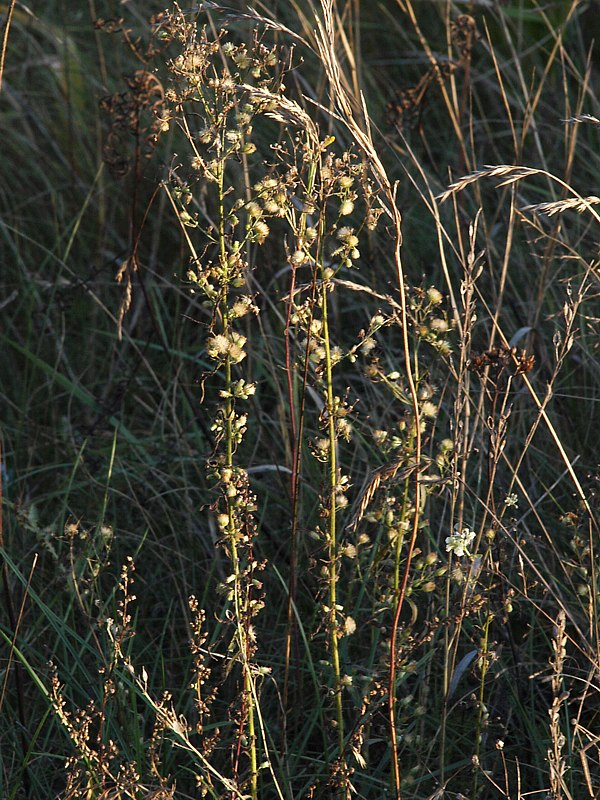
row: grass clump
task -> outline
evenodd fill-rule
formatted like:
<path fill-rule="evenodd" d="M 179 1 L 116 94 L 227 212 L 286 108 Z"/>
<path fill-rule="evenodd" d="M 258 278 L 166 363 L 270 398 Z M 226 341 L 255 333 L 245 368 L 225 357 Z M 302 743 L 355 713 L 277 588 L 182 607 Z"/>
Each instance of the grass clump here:
<path fill-rule="evenodd" d="M 273 7 L 147 9 L 131 3 L 123 20 L 97 9 L 66 27 L 56 6 L 43 21 L 18 9 L 9 21 L 0 115 L 20 121 L 6 142 L 16 162 L 50 138 L 55 156 L 44 170 L 30 157 L 29 191 L 18 193 L 7 168 L 1 220 L 3 256 L 10 267 L 4 299 L 6 362 L 0 371 L 7 411 L 2 433 L 3 677 L 3 796 L 86 798 L 392 798 L 595 797 L 600 786 L 597 758 L 598 590 L 595 430 L 597 384 L 597 200 L 592 179 L 598 118 L 593 85 L 595 51 L 586 52 L 584 5 L 474 7 L 469 15 L 451 4 L 387 2 L 374 9 L 325 0 Z M 28 55 L 51 52 L 54 68 L 39 85 L 61 117 L 27 91 L 27 75 L 10 60 L 18 43 Z"/>

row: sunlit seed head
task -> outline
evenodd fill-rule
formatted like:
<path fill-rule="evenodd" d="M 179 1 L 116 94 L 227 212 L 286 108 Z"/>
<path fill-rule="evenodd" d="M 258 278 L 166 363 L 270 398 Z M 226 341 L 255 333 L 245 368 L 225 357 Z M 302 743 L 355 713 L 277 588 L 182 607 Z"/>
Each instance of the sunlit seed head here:
<path fill-rule="evenodd" d="M 357 627 L 354 619 L 350 615 L 344 619 L 344 635 L 351 635 L 355 632 Z M 351 684 L 351 678 L 350 681 Z"/>
<path fill-rule="evenodd" d="M 436 405 L 430 401 L 425 401 L 421 407 L 421 412 L 423 416 L 432 418 L 437 416 L 438 410 Z"/>
<path fill-rule="evenodd" d="M 376 348 L 376 341 L 371 337 L 366 337 L 361 344 L 361 349 L 365 355 L 369 353 Z"/>
<path fill-rule="evenodd" d="M 246 205 L 246 210 L 249 216 L 253 218 L 257 218 L 257 219 L 261 217 L 263 212 L 259 204 L 255 201 L 251 201 Z"/>
<path fill-rule="evenodd" d="M 291 263 L 295 265 L 295 266 L 299 266 L 303 264 L 306 260 L 306 255 L 304 251 L 298 249 L 292 254 L 291 259 Z"/>
<path fill-rule="evenodd" d="M 257 241 L 260 243 L 263 243 L 269 234 L 270 230 L 268 225 L 262 220 L 257 220 L 253 227 L 253 232 Z"/>
<path fill-rule="evenodd" d="M 443 319 L 439 318 L 435 318 L 430 321 L 430 327 L 433 332 L 438 333 L 444 333 L 448 331 L 449 326 L 447 321 Z"/>
<path fill-rule="evenodd" d="M 217 334 L 207 341 L 207 352 L 210 358 L 219 358 L 225 356 L 229 349 L 230 343 L 228 338 L 223 334 Z"/>
<path fill-rule="evenodd" d="M 434 287 L 430 287 L 427 291 L 427 298 L 432 305 L 436 305 L 440 304 L 443 300 L 443 295 L 438 289 Z"/>
<path fill-rule="evenodd" d="M 236 87 L 235 83 L 231 77 L 227 75 L 221 82 L 221 89 L 226 93 L 230 93 L 234 91 Z"/>

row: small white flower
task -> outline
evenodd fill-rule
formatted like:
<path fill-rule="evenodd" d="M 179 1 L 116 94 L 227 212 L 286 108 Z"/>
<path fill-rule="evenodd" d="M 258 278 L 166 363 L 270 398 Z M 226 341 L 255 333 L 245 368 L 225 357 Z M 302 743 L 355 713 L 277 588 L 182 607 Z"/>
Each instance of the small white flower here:
<path fill-rule="evenodd" d="M 504 502 L 507 507 L 512 507 L 517 508 L 518 506 L 518 497 L 516 493 L 512 493 L 506 497 Z"/>
<path fill-rule="evenodd" d="M 446 550 L 449 552 L 453 552 L 457 557 L 461 557 L 465 555 L 471 556 L 469 548 L 476 536 L 475 532 L 466 527 L 459 529 L 458 524 L 456 524 L 452 535 L 446 538 Z"/>

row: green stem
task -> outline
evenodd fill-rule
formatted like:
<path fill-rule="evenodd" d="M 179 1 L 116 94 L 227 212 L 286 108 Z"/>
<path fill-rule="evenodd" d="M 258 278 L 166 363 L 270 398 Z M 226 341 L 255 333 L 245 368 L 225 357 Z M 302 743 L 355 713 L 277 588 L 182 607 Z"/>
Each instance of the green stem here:
<path fill-rule="evenodd" d="M 244 703 L 247 714 L 246 722 L 250 768 L 250 792 L 252 800 L 258 800 L 258 762 L 256 748 L 255 713 L 252 680 L 249 661 L 250 657 L 248 637 L 243 622 L 244 613 L 248 613 L 243 600 L 241 586 L 240 556 L 238 552 L 235 507 L 235 497 L 227 494 L 227 507 L 228 519 L 227 530 L 234 581 L 234 605 L 239 653 L 243 663 L 244 681 Z M 228 307 L 229 267 L 225 231 L 224 182 L 225 164 L 220 160 L 217 171 L 219 214 L 219 229 L 218 233 L 219 241 L 220 264 L 223 276 L 223 287 L 219 303 L 224 335 L 230 338 L 231 326 Z M 231 475 L 233 471 L 235 431 L 235 404 L 232 394 L 232 360 L 228 354 L 224 360 L 225 380 L 225 466 Z"/>
<path fill-rule="evenodd" d="M 285 333 L 286 361 L 286 368 L 288 384 L 288 399 L 290 411 L 290 419 L 292 455 L 291 504 L 291 525 L 289 571 L 289 588 L 288 597 L 283 700 L 284 712 L 288 709 L 290 667 L 292 647 L 292 640 L 297 640 L 296 622 L 294 612 L 297 590 L 299 509 L 300 497 L 300 479 L 302 455 L 302 440 L 304 425 L 304 394 L 308 372 L 308 349 L 305 356 L 304 373 L 302 383 L 302 397 L 296 421 L 295 393 L 293 388 L 292 345 L 290 330 L 290 324 L 294 302 L 296 267 L 292 266 L 292 277 Z M 317 164 L 316 157 L 310 162 L 306 193 L 307 199 L 311 197 L 314 188 Z M 304 244 L 306 230 L 307 214 L 303 211 L 300 216 L 297 233 L 297 239 Z M 294 641 L 295 648 L 296 672 L 300 671 L 297 641 Z M 301 688 L 298 680 L 296 687 L 296 692 Z"/>
<path fill-rule="evenodd" d="M 488 667 L 488 657 L 489 633 L 490 625 L 493 619 L 493 614 L 488 612 L 484 626 L 484 633 L 481 645 L 481 674 L 479 688 L 478 705 L 475 738 L 475 748 L 476 764 L 474 768 L 472 797 L 476 797 L 478 789 L 478 766 L 479 762 L 481 734 L 483 726 L 483 718 L 485 681 Z"/>
<path fill-rule="evenodd" d="M 325 348 L 326 389 L 329 447 L 329 513 L 328 522 L 329 604 L 331 656 L 334 675 L 335 706 L 339 753 L 341 758 L 344 750 L 344 735 L 342 689 L 338 636 L 337 607 L 338 555 L 336 504 L 336 490 L 338 480 L 336 422 L 334 403 L 332 365 L 328 318 L 327 284 L 324 280 L 322 287 L 323 336 Z"/>

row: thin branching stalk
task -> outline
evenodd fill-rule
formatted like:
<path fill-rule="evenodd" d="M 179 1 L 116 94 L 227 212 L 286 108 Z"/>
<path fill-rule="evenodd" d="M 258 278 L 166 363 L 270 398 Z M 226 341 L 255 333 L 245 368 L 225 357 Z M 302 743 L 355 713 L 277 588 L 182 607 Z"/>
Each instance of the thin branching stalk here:
<path fill-rule="evenodd" d="M 329 502 L 327 512 L 328 580 L 329 631 L 334 685 L 336 724 L 339 753 L 339 757 L 343 757 L 344 747 L 344 738 L 343 705 L 339 645 L 338 606 L 337 585 L 339 577 L 339 560 L 336 499 L 338 483 L 337 443 L 336 425 L 337 409 L 333 386 L 333 375 L 329 326 L 328 293 L 328 281 L 323 279 L 321 289 L 321 304 L 323 323 L 323 338 L 325 349 L 325 382 L 327 421 L 327 432 L 329 441 L 328 482 Z"/>
<path fill-rule="evenodd" d="M 254 695 L 250 667 L 250 647 L 247 639 L 246 620 L 248 611 L 244 606 L 243 590 L 241 586 L 242 574 L 237 542 L 239 535 L 235 505 L 237 495 L 227 492 L 228 521 L 227 525 L 228 543 L 230 549 L 234 591 L 235 620 L 239 651 L 242 659 L 244 688 L 243 711 L 246 718 L 247 731 L 240 731 L 240 738 L 247 738 L 250 767 L 250 791 L 252 800 L 256 800 L 258 796 L 258 761 L 256 744 Z M 226 214 L 224 205 L 225 185 L 225 163 L 220 161 L 217 168 L 217 183 L 219 210 L 218 225 L 219 252 L 223 277 L 223 293 L 220 308 L 224 336 L 231 339 L 228 290 L 230 282 L 225 228 Z M 232 385 L 232 357 L 227 353 L 224 363 L 226 396 L 224 406 L 225 430 L 225 470 L 233 474 L 236 433 L 234 428 L 236 417 Z"/>
<path fill-rule="evenodd" d="M 291 323 L 296 287 L 296 279 L 298 266 L 292 259 L 289 299 L 286 317 L 285 338 L 285 356 L 290 426 L 290 439 L 292 446 L 291 505 L 290 554 L 289 563 L 289 585 L 285 650 L 285 667 L 283 697 L 284 712 L 288 707 L 289 691 L 289 676 L 293 643 L 297 677 L 300 672 L 296 619 L 294 609 L 297 597 L 298 561 L 298 531 L 299 525 L 301 464 L 305 414 L 305 402 L 309 363 L 309 338 L 305 350 L 300 391 L 300 409 L 296 409 L 294 385 L 293 350 L 291 330 Z M 316 153 L 310 160 L 306 191 L 308 198 L 313 194 L 318 163 Z M 297 241 L 304 243 L 307 221 L 307 213 L 302 210 L 297 229 Z M 313 273 L 313 302 L 316 289 L 316 273 Z M 311 148 L 310 136 L 307 131 L 306 147 Z"/>
<path fill-rule="evenodd" d="M 400 322 L 402 329 L 402 342 L 404 363 L 415 428 L 414 458 L 415 466 L 413 477 L 415 507 L 402 579 L 397 593 L 390 637 L 390 671 L 388 689 L 388 711 L 392 756 L 392 771 L 394 794 L 398 800 L 401 796 L 401 780 L 396 719 L 396 690 L 397 636 L 419 528 L 419 517 L 421 489 L 421 463 L 422 451 L 420 414 L 417 390 L 413 375 L 413 362 L 408 330 L 409 326 L 405 278 L 401 255 L 402 239 L 402 218 L 396 202 L 396 194 L 371 138 L 368 118 L 365 111 L 361 126 L 356 122 L 350 99 L 340 79 L 340 70 L 335 54 L 336 34 L 333 21 L 331 0 L 322 0 L 323 21 L 318 23 L 318 47 L 320 56 L 330 83 L 332 97 L 336 98 L 339 114 L 350 133 L 364 152 L 375 180 L 379 184 L 386 201 L 385 211 L 391 220 L 394 237 L 394 260 L 400 307 Z M 359 105 L 364 109 L 362 96 Z"/>

